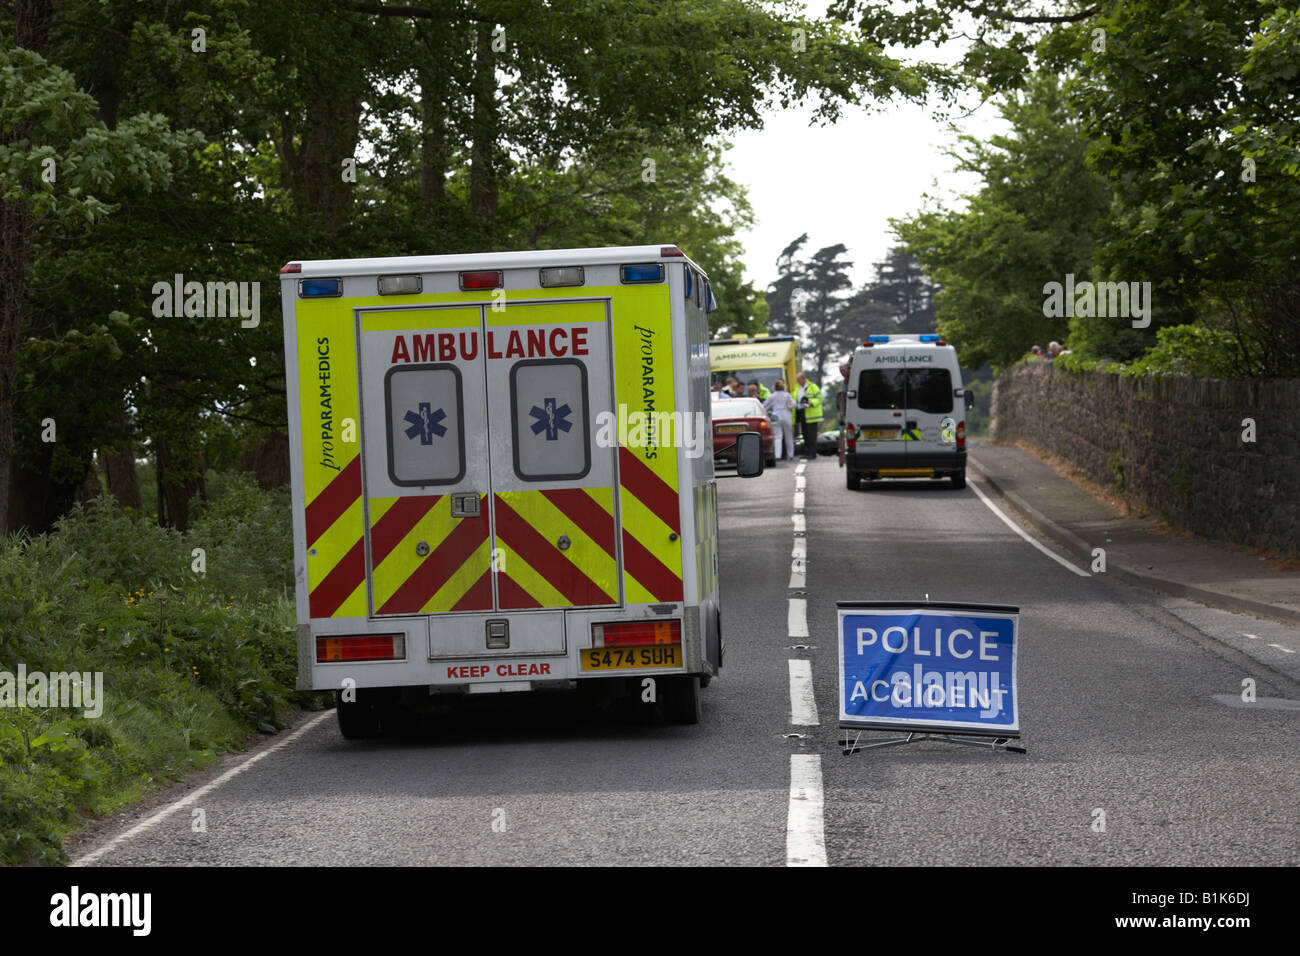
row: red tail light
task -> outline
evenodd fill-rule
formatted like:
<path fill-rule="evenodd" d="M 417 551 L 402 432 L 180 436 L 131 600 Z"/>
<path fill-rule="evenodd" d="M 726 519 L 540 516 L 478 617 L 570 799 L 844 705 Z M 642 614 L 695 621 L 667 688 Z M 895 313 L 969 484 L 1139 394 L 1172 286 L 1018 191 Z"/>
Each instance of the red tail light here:
<path fill-rule="evenodd" d="M 666 620 L 650 620 L 597 624 L 593 625 L 593 646 L 598 647 L 613 647 L 681 644 L 681 627 L 679 619 Z"/>
<path fill-rule="evenodd" d="M 965 422 L 963 421 L 957 424 L 956 433 L 956 446 L 959 448 L 965 448 L 966 434 Z"/>
<path fill-rule="evenodd" d="M 856 433 L 852 425 L 845 427 L 845 435 L 846 451 L 855 451 L 856 445 Z"/>
<path fill-rule="evenodd" d="M 405 660 L 405 637 L 401 634 L 381 635 L 322 635 L 316 637 L 316 659 L 317 663 L 396 660 Z"/>

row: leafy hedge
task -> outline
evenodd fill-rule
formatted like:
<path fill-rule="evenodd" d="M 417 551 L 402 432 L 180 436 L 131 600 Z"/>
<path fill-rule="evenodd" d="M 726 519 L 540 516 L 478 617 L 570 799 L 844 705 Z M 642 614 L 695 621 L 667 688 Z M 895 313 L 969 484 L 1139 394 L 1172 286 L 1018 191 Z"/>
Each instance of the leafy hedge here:
<path fill-rule="evenodd" d="M 66 859 L 60 843 L 83 815 L 107 815 L 168 779 L 208 762 L 255 731 L 273 732 L 294 698 L 295 660 L 291 529 L 287 494 L 260 492 L 243 477 L 197 513 L 192 530 L 182 535 L 120 510 L 104 496 L 64 517 L 51 535 L 0 538 L 0 672 L 16 673 L 20 662 L 30 672 L 103 672 L 103 715 L 87 718 L 81 709 L 0 706 L 0 862 L 60 863 Z"/>
<path fill-rule="evenodd" d="M 1098 370 L 1130 377 L 1151 376 L 1185 376 L 1201 378 L 1233 379 L 1242 377 L 1247 363 L 1236 337 L 1229 332 L 1197 325 L 1180 325 L 1159 329 L 1156 334 L 1157 344 L 1132 361 L 1127 363 L 1088 357 L 1086 353 L 1072 352 L 1061 354 L 1053 361 L 1056 367 L 1077 372 Z M 1024 363 L 1051 361 L 1033 355 L 1023 358 Z"/>

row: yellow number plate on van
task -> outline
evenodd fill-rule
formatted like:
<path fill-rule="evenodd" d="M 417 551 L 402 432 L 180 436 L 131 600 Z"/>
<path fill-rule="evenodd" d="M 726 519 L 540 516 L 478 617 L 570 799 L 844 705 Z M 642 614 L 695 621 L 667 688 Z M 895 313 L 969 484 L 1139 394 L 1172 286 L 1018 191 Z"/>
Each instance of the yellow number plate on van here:
<path fill-rule="evenodd" d="M 581 669 L 585 671 L 624 669 L 652 667 L 681 667 L 681 645 L 659 645 L 637 647 L 585 649 L 581 651 Z"/>
<path fill-rule="evenodd" d="M 896 437 L 898 433 L 898 429 L 867 429 L 859 432 L 859 437 L 863 439 L 892 439 Z"/>

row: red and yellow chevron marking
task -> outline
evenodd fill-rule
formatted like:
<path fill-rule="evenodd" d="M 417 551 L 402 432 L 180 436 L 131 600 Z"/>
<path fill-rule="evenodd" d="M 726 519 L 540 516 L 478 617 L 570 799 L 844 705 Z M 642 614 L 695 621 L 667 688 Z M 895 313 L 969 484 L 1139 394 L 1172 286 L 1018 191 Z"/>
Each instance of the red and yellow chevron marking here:
<path fill-rule="evenodd" d="M 356 346 L 351 308 L 337 300 L 301 300 L 296 307 L 299 332 L 297 347 L 298 406 L 301 412 L 299 453 L 303 473 L 308 601 L 311 618 L 364 616 L 366 612 L 361 472 L 358 442 L 359 418 Z"/>
<path fill-rule="evenodd" d="M 694 521 L 697 579 L 697 600 L 702 601 L 716 589 L 715 555 L 717 546 L 717 539 L 714 533 L 715 521 L 713 514 L 713 504 L 712 485 L 702 484 L 693 488 Z"/>
<path fill-rule="evenodd" d="M 450 516 L 451 497 L 434 494 L 369 499 L 373 606 L 376 615 L 428 613 L 492 609 L 487 501 L 481 498 L 479 516 L 462 518 Z M 425 557 L 416 552 L 421 541 L 430 547 Z"/>
<path fill-rule="evenodd" d="M 633 449 L 619 447 L 619 462 L 623 526 L 622 537 L 627 603 L 650 603 L 683 600 L 680 534 L 680 505 L 676 491 L 646 466 Z"/>
<path fill-rule="evenodd" d="M 678 449 L 620 446 L 618 458 L 624 568 L 624 593 L 627 604 L 683 601 L 680 506 L 677 479 Z M 615 403 L 626 406 L 628 414 L 671 413 L 675 408 L 673 364 L 674 352 L 668 285 L 624 286 L 612 299 Z"/>
<path fill-rule="evenodd" d="M 597 606 L 617 604 L 619 597 L 613 495 L 610 488 L 504 492 L 496 494 L 494 506 L 496 538 L 503 560 L 497 574 L 498 602 L 501 610 L 546 607 Z M 563 536 L 569 539 L 568 547 L 562 550 L 558 543 Z"/>

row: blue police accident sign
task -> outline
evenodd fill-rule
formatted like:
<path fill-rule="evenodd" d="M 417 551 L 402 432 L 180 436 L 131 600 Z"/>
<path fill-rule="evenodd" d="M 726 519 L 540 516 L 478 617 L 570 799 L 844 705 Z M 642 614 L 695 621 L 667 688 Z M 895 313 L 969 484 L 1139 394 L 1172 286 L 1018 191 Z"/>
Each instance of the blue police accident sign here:
<path fill-rule="evenodd" d="M 839 602 L 840 727 L 1019 737 L 1016 679 L 1018 608 L 1000 605 L 938 603 L 921 605 L 883 602 Z"/>

